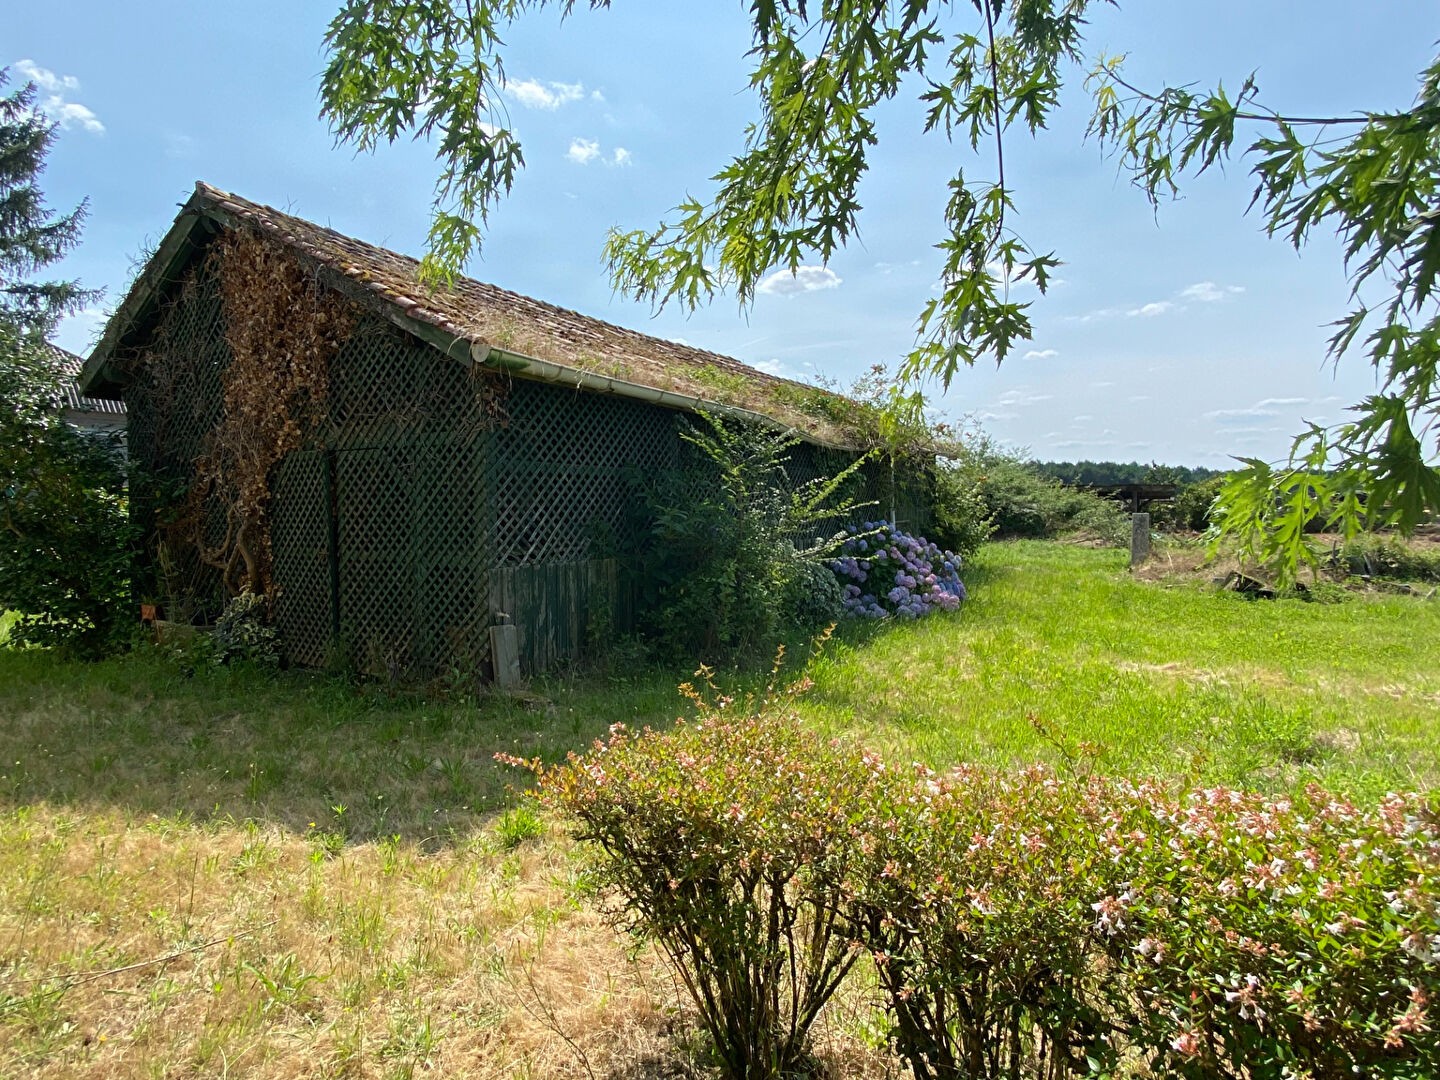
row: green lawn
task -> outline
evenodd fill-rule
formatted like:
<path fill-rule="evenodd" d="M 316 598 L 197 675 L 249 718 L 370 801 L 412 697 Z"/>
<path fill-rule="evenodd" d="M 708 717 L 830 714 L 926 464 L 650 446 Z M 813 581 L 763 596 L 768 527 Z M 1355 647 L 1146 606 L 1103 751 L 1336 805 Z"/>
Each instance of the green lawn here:
<path fill-rule="evenodd" d="M 805 716 L 900 755 L 942 764 L 964 759 L 1009 763 L 1058 756 L 1033 723 L 1038 719 L 1068 744 L 1098 743 L 1107 768 L 1128 771 L 1200 770 L 1204 775 L 1266 787 L 1312 776 L 1359 790 L 1440 784 L 1440 603 L 1411 597 L 1361 598 L 1345 604 L 1249 601 L 1193 585 L 1168 586 L 1131 579 L 1118 552 L 1040 543 L 992 545 L 967 572 L 973 597 L 960 612 L 914 623 L 844 629 L 811 668 L 816 686 L 799 703 Z M 467 699 L 359 688 L 313 673 L 195 672 L 151 652 L 93 664 L 59 663 L 42 651 L 0 651 L 1 800 L 115 805 L 146 813 L 265 818 L 300 828 L 343 804 L 355 835 L 464 833 L 507 800 L 513 777 L 490 761 L 495 750 L 554 758 L 584 747 L 614 721 L 663 724 L 684 711 L 674 688 L 684 671 L 558 680 L 540 684 L 533 700 Z M 728 687 L 755 681 L 721 676 Z"/>
<path fill-rule="evenodd" d="M 558 759 L 616 722 L 665 724 L 682 711 L 677 671 L 599 675 L 541 683 L 528 701 L 392 692 L 310 673 L 195 670 L 152 649 L 97 664 L 65 663 L 40 650 L 0 650 L 0 1076 L 137 1080 L 162 1075 L 569 1077 L 695 1075 L 679 992 L 652 951 L 631 955 L 584 897 L 582 868 L 557 824 L 510 806 L 517 777 L 491 761 L 496 750 Z M 907 625 L 844 628 L 812 669 L 815 685 L 797 706 L 815 723 L 858 736 L 900 757 L 1017 762 L 1058 755 L 1031 720 L 1050 726 L 1061 744 L 1103 743 L 1108 769 L 1184 770 L 1272 788 L 1316 777 L 1371 797 L 1387 787 L 1440 784 L 1440 602 L 1401 597 L 1332 605 L 1246 601 L 1192 587 L 1133 581 L 1117 553 L 1053 545 L 995 545 L 966 573 L 974 598 L 961 612 Z M 895 1074 L 873 1039 L 873 1003 L 857 982 L 818 1033 L 831 1074 L 868 1079 Z M 741 691 L 759 682 L 721 679 Z"/>
<path fill-rule="evenodd" d="M 887 628 L 866 641 L 838 645 L 814 667 L 816 686 L 805 708 L 824 722 L 935 763 L 967 759 L 1009 763 L 1052 755 L 1029 718 L 1057 728 L 1063 740 L 1099 744 L 1111 769 L 1169 772 L 1194 768 L 1227 780 L 1270 787 L 1314 773 L 1333 783 L 1369 789 L 1440 784 L 1440 602 L 1401 596 L 1362 596 L 1342 604 L 1249 600 L 1196 583 L 1160 584 L 1132 579 L 1119 552 L 1041 543 L 990 546 L 968 574 L 973 598 L 957 616 Z"/>

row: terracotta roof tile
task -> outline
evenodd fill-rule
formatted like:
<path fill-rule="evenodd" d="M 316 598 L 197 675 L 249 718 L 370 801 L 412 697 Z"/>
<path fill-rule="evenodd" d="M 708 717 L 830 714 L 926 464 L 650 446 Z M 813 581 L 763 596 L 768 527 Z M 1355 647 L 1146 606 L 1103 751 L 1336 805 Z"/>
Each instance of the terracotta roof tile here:
<path fill-rule="evenodd" d="M 419 291 L 419 261 L 199 182 L 191 206 L 211 207 L 233 220 L 251 226 L 356 282 L 409 317 L 473 343 L 481 343 L 555 364 L 758 412 L 825 441 L 844 441 L 844 434 L 831 423 L 797 410 L 774 392 L 779 388 L 804 386 L 766 373 L 724 355 L 647 335 L 466 277 L 457 277 L 451 288 Z M 804 387 L 804 393 L 820 393 L 814 387 Z"/>

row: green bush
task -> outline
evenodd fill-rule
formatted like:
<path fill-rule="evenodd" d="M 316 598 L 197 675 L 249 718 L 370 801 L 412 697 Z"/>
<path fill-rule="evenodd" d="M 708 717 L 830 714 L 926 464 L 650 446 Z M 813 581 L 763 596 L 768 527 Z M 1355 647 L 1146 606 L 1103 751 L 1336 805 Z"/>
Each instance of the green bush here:
<path fill-rule="evenodd" d="M 853 919 L 875 962 L 893 1023 L 892 1044 L 917 1078 L 1085 1075 L 1091 1058 L 1101 1063 L 1111 1055 L 1106 1039 L 1117 1011 L 1114 988 L 1096 977 L 1104 946 L 1094 938 L 1090 878 L 1104 870 L 1094 865 L 1092 836 L 1098 816 L 1076 788 L 1039 769 L 1018 773 L 962 768 L 940 776 L 919 765 L 911 776 L 895 775 L 864 821 L 868 859 L 851 889 Z"/>
<path fill-rule="evenodd" d="M 278 666 L 282 657 L 278 632 L 269 624 L 268 604 L 264 597 L 251 592 L 247 589 L 230 600 L 217 620 L 210 637 L 210 654 L 212 662 L 218 666 L 247 663 L 270 667 Z"/>
<path fill-rule="evenodd" d="M 9 630 L 10 643 L 52 646 L 86 657 L 98 656 L 122 641 L 135 621 L 130 599 L 131 529 L 127 507 L 123 454 L 114 439 L 78 432 L 56 417 L 6 417 L 0 424 L 4 445 L 0 449 L 0 607 L 21 613 Z"/>
<path fill-rule="evenodd" d="M 1394 538 L 1368 535 L 1359 537 L 1344 544 L 1337 557 L 1338 566 L 1349 574 L 1410 581 L 1440 581 L 1440 545 L 1429 549 L 1409 544 Z"/>
<path fill-rule="evenodd" d="M 1001 538 L 1052 538 L 1082 534 L 1119 547 L 1129 543 L 1129 517 L 1120 504 L 1044 476 L 1029 462 L 1015 454 L 1001 450 L 985 436 L 972 437 L 959 458 L 940 467 L 937 479 L 937 520 L 948 531 L 933 538 L 963 554 L 968 554 L 956 543 L 977 546 L 983 535 Z"/>
<path fill-rule="evenodd" d="M 977 479 L 966 470 L 951 466 L 942 466 L 935 471 L 933 521 L 929 530 L 930 538 L 941 547 L 955 552 L 969 561 L 996 529 L 992 508 L 982 495 Z"/>
<path fill-rule="evenodd" d="M 1218 496 L 1225 479 L 1224 474 L 1182 487 L 1173 500 L 1155 505 L 1154 524 L 1159 529 L 1202 532 L 1209 528 L 1209 516 L 1211 507 Z"/>
<path fill-rule="evenodd" d="M 861 950 L 872 958 L 889 1011 L 891 1044 L 919 1080 L 962 1077 L 1122 1075 L 1259 1078 L 1350 1076 L 1428 1077 L 1440 1074 L 1440 1045 L 1430 1025 L 1440 990 L 1440 801 L 1433 795 L 1391 795 L 1369 810 L 1319 788 L 1278 798 L 1225 788 L 1061 775 L 1047 769 L 893 769 L 877 756 L 821 739 L 788 714 L 749 715 L 727 702 L 669 733 L 615 731 L 588 756 L 541 775 L 542 799 L 579 822 L 579 836 L 599 846 L 603 881 L 615 890 L 625 925 L 660 944 L 699 1008 L 728 1078 L 777 1076 L 804 1063 L 807 1027 Z"/>
<path fill-rule="evenodd" d="M 578 822 L 577 836 L 598 848 L 597 882 L 620 897 L 612 914 L 627 930 L 661 947 L 697 1009 L 724 1075 L 735 1080 L 764 1080 L 809 1072 L 809 1031 L 819 1013 L 860 956 L 843 915 L 846 886 L 860 852 L 848 819 L 865 801 L 875 775 L 858 754 L 832 748 L 792 720 L 730 715 L 723 704 L 703 711 L 701 720 L 666 733 L 631 733 L 619 724 L 586 758 L 541 774 L 541 798 Z"/>
<path fill-rule="evenodd" d="M 833 572 L 823 563 L 807 560 L 797 560 L 786 582 L 782 603 L 789 621 L 796 629 L 809 633 L 821 630 L 839 621 L 844 613 L 844 596 L 841 584 Z"/>
<path fill-rule="evenodd" d="M 786 460 L 797 439 L 782 434 L 701 414 L 706 426 L 681 432 L 694 454 L 693 466 L 680 477 L 663 478 L 649 493 L 650 534 L 635 559 L 634 572 L 641 591 L 642 628 L 668 658 L 700 656 L 712 661 L 753 660 L 769 654 L 780 640 L 795 633 L 811 631 L 838 616 L 838 587 L 821 562 L 843 542 L 842 524 L 856 507 L 841 494 L 864 462 L 862 457 L 836 475 L 796 485 L 787 477 Z"/>

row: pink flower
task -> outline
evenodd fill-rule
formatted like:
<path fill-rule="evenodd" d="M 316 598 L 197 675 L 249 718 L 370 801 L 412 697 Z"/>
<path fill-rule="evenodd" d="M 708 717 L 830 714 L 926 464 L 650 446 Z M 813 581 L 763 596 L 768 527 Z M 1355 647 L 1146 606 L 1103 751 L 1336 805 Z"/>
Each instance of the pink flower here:
<path fill-rule="evenodd" d="M 1200 1034 L 1191 1028 L 1179 1033 L 1171 1042 L 1171 1047 L 1187 1059 L 1193 1059 L 1201 1055 L 1203 1044 Z"/>

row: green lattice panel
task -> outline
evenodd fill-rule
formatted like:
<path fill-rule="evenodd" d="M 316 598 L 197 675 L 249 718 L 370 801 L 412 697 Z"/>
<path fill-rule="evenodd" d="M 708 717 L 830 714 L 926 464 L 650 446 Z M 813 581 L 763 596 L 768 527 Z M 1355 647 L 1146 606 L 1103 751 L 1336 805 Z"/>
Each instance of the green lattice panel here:
<path fill-rule="evenodd" d="M 327 418 L 310 436 L 306 448 L 282 461 L 272 479 L 271 537 L 277 587 L 276 614 L 290 657 L 301 664 L 321 664 L 338 642 L 359 665 L 384 676 L 429 677 L 451 667 L 480 673 L 488 663 L 488 628 L 503 603 L 524 629 L 526 663 L 538 669 L 574 652 L 594 625 L 627 626 L 631 589 L 618 569 L 646 523 L 642 498 L 647 485 L 666 475 L 695 498 L 716 480 L 688 456 L 677 432 L 681 414 L 644 403 L 521 380 L 510 382 L 439 354 L 375 315 L 365 315 L 331 362 Z M 138 370 L 129 394 L 132 453 L 160 484 L 187 483 L 222 413 L 222 375 L 229 360 L 216 283 L 202 274 L 165 316 L 155 340 L 156 361 Z M 802 444 L 793 451 L 787 472 L 795 484 L 842 469 L 849 457 Z M 182 551 L 176 564 L 196 599 L 216 594 L 219 575 Z M 892 484 L 887 470 L 871 465 L 855 493 L 891 504 Z M 895 485 L 893 501 L 903 519 L 923 508 L 923 486 L 907 479 Z M 210 505 L 203 520 L 208 541 L 223 537 L 225 507 Z M 135 492 L 136 517 L 144 521 L 157 495 L 141 482 Z"/>
<path fill-rule="evenodd" d="M 508 422 L 494 433 L 494 455 L 488 472 L 489 504 L 493 511 L 486 546 L 495 566 L 573 563 L 612 553 L 603 549 L 630 543 L 643 481 L 677 465 L 679 445 L 674 412 L 624 399 L 583 393 L 543 384 L 516 381 L 506 404 Z"/>
<path fill-rule="evenodd" d="M 274 618 L 289 660 L 303 665 L 320 666 L 328 661 L 332 645 L 334 616 L 331 585 L 329 501 L 325 453 L 298 452 L 288 455 L 277 468 L 273 484 L 271 531 L 275 586 Z"/>

